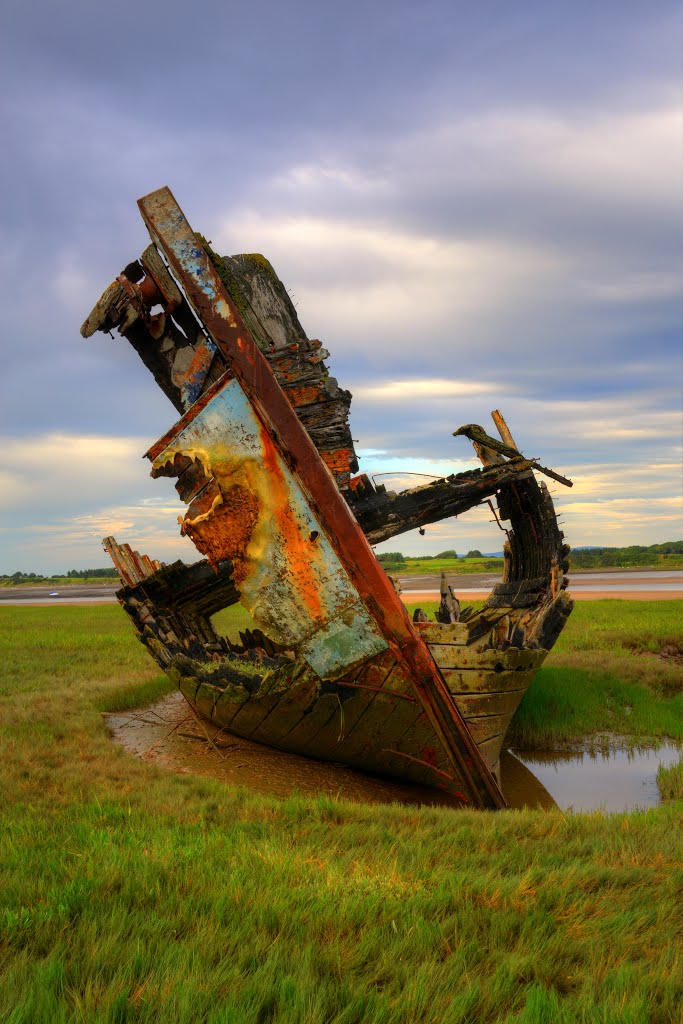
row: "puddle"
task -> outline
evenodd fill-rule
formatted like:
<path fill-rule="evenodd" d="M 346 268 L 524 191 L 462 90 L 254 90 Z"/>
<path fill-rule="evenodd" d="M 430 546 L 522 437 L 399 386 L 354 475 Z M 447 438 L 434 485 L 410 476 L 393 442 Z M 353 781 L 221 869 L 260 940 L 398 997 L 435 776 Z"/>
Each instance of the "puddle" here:
<path fill-rule="evenodd" d="M 176 692 L 144 710 L 104 715 L 111 738 L 131 753 L 170 771 L 208 776 L 234 786 L 241 786 L 262 794 L 287 796 L 296 791 L 311 798 L 323 795 L 365 803 L 395 803 L 461 807 L 457 800 L 437 790 L 372 776 L 340 764 L 327 763 L 273 749 L 227 733 L 195 715 L 181 694 Z M 607 756 L 582 753 L 503 752 L 501 759 L 502 787 L 510 808 L 533 807 L 589 810 L 600 807 L 612 810 L 655 806 L 660 800 L 655 778 L 659 763 L 670 764 L 678 759 L 679 749 L 670 744 L 658 750 L 634 753 L 619 750 Z"/>
<path fill-rule="evenodd" d="M 678 762 L 681 750 L 674 743 L 665 743 L 657 749 L 594 751 L 550 752 L 514 750 L 516 758 L 529 769 L 551 795 L 560 808 L 587 811 L 601 809 L 612 812 L 650 808 L 660 804 L 660 795 L 656 780 L 657 771 L 660 765 L 667 767 Z"/>

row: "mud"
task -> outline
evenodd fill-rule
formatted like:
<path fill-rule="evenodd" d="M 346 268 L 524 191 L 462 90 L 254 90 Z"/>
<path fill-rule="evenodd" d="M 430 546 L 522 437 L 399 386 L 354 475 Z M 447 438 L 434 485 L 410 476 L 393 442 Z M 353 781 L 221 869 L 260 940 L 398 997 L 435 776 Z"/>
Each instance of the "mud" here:
<path fill-rule="evenodd" d="M 209 722 L 196 716 L 181 694 L 175 693 L 141 711 L 104 715 L 106 726 L 112 739 L 132 754 L 160 767 L 179 773 L 204 775 L 234 786 L 247 788 L 261 794 L 285 797 L 296 791 L 308 797 L 329 796 L 364 803 L 391 803 L 461 807 L 457 800 L 436 790 L 368 775 L 339 764 L 327 763 L 283 752 L 228 734 Z M 506 750 L 501 763 L 504 793 L 510 806 L 554 807 L 553 799 L 528 768 Z"/>

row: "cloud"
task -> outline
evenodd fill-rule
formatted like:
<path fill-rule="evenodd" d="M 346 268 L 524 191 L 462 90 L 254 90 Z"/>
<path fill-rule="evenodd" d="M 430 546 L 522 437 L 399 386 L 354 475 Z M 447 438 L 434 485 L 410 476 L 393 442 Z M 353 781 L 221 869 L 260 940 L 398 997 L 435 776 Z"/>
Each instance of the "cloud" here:
<path fill-rule="evenodd" d="M 55 571 L 77 566 L 102 564 L 101 539 L 110 535 L 156 557 L 183 557 L 191 562 L 196 553 L 191 544 L 178 536 L 177 516 L 184 514 L 185 507 L 177 497 L 171 480 L 152 481 L 149 477 L 149 465 L 139 457 L 146 446 L 144 439 L 126 437 L 49 434 L 23 439 L 0 437 L 4 467 L 0 484 L 0 546 L 3 550 L 3 563 L 29 571 Z"/>
<path fill-rule="evenodd" d="M 343 337 L 346 352 L 372 348 L 383 354 L 399 346 L 406 351 L 439 357 L 455 337 L 474 338 L 524 309 L 540 289 L 552 290 L 566 261 L 552 248 L 497 239 L 442 238 L 403 229 L 388 223 L 359 223 L 328 217 L 269 217 L 253 212 L 230 218 L 213 239 L 223 252 L 256 249 L 265 253 L 289 285 L 302 318 L 317 331 Z M 495 299 L 493 303 L 491 282 L 495 280 Z M 430 344 L 425 350 L 425 334 Z"/>
<path fill-rule="evenodd" d="M 367 386 L 357 386 L 354 393 L 357 399 L 366 399 L 372 401 L 391 401 L 408 399 L 417 401 L 421 399 L 458 398 L 469 395 L 489 394 L 498 387 L 490 383 L 462 380 L 434 379 L 390 380 Z"/>

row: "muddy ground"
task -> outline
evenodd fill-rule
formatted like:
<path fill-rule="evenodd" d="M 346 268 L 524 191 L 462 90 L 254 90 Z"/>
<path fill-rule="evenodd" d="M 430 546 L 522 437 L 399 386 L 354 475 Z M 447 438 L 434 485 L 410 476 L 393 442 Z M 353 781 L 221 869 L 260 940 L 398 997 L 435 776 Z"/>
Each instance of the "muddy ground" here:
<path fill-rule="evenodd" d="M 460 806 L 457 800 L 437 790 L 367 775 L 344 765 L 323 762 L 279 751 L 229 734 L 196 715 L 180 693 L 174 693 L 150 707 L 136 712 L 108 714 L 104 716 L 107 728 L 113 740 L 131 753 L 159 767 L 181 773 L 205 775 L 234 786 L 242 786 L 256 792 L 284 797 L 296 792 L 309 797 L 325 795 L 365 803 L 397 803 L 417 805 Z M 554 807 L 554 801 L 530 771 L 507 750 L 501 760 L 503 789 L 510 806 Z"/>

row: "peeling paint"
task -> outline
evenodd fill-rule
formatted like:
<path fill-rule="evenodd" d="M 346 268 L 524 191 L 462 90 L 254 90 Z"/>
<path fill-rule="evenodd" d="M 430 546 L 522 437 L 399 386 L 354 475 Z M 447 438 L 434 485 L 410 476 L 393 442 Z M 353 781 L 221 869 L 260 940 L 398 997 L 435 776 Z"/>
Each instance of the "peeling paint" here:
<path fill-rule="evenodd" d="M 165 446 L 153 460 L 154 475 L 186 458 L 199 461 L 206 476 L 215 482 L 218 491 L 208 508 L 195 515 L 191 504 L 181 528 L 214 566 L 228 557 L 232 562 L 241 600 L 259 627 L 280 644 L 307 644 L 303 656 L 328 674 L 337 674 L 362 659 L 383 651 L 388 645 L 362 608 L 360 598 L 308 502 L 237 381 L 231 379 L 191 418 L 185 420 L 175 436 L 165 438 Z M 354 608 L 349 624 L 343 621 L 344 610 Z M 336 654 L 330 651 L 336 641 Z"/>

